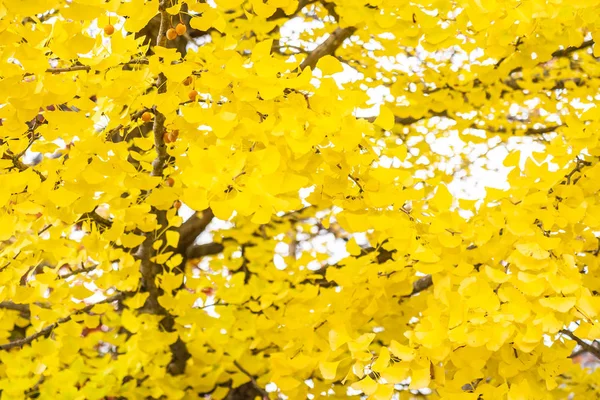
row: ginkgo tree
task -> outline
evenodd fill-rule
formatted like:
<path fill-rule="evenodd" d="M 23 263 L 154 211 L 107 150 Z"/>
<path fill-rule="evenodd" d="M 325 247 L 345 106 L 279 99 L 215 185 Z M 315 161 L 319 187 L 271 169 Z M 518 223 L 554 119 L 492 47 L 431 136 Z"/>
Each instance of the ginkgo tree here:
<path fill-rule="evenodd" d="M 243 0 L 2 0 L 0 4 L 0 386 L 1 399 L 279 399 L 367 397 L 371 399 L 542 399 L 593 398 L 600 395 L 600 374 L 571 361 L 583 353 L 600 360 L 600 162 L 598 91 L 600 84 L 600 0 L 553 1 Z"/>

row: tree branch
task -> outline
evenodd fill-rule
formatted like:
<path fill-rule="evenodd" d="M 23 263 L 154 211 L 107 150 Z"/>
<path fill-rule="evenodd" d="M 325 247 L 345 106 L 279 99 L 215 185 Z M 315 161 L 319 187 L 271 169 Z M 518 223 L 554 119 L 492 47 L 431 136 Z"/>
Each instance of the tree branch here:
<path fill-rule="evenodd" d="M 80 71 L 89 71 L 93 70 L 91 66 L 83 65 L 71 65 L 73 66 L 64 67 L 46 68 L 45 72 L 58 74 L 59 73 L 73 72 Z M 150 64 L 148 60 L 144 58 L 134 59 L 129 61 L 117 64 L 121 66 L 134 65 L 145 65 Z"/>
<path fill-rule="evenodd" d="M 192 246 L 197 237 L 203 232 L 215 216 L 210 208 L 195 214 L 182 224 L 179 228 L 179 234 L 180 234 L 177 252 L 184 255 L 187 253 L 189 247 Z"/>
<path fill-rule="evenodd" d="M 432 275 L 426 275 L 413 283 L 413 290 L 411 294 L 407 296 L 403 296 L 405 297 L 409 297 L 419 293 L 427 289 L 433 285 Z"/>
<path fill-rule="evenodd" d="M 90 66 L 80 65 L 76 65 L 74 66 L 64 67 L 54 68 L 50 68 L 46 69 L 46 72 L 53 73 L 76 72 L 74 71 L 88 71 L 92 70 Z"/>
<path fill-rule="evenodd" d="M 140 270 L 142 278 L 143 287 L 148 291 L 149 295 L 144 306 L 152 313 L 157 314 L 163 309 L 158 302 L 159 290 L 156 284 L 156 275 L 158 275 L 160 268 L 150 261 L 153 241 L 153 232 L 148 232 L 144 241 L 139 247 L 135 255 L 141 261 Z M 167 149 L 164 140 L 165 125 L 166 117 L 159 111 L 155 109 L 154 114 L 153 133 L 156 155 L 152 165 L 151 176 L 162 176 L 168 157 Z M 161 16 L 160 26 L 157 38 L 157 45 L 165 47 L 167 39 L 166 34 L 168 27 L 170 16 L 166 10 L 167 6 L 167 0 L 161 0 L 159 7 L 159 11 Z M 158 93 L 163 93 L 167 92 L 166 77 L 161 71 L 158 76 L 156 85 L 158 89 Z M 157 214 L 158 223 L 164 222 L 164 212 L 153 211 Z"/>
<path fill-rule="evenodd" d="M 2 301 L 4 302 L 0 302 L 0 309 L 4 309 L 8 310 L 17 311 L 25 314 L 29 313 L 29 305 L 27 304 L 19 304 L 8 301 Z"/>
<path fill-rule="evenodd" d="M 163 232 L 159 237 L 155 237 L 155 232 L 146 232 L 144 240 L 138 249 L 135 255 L 140 261 L 140 268 L 142 287 L 149 295 L 141 309 L 152 314 L 165 316 L 160 321 L 161 328 L 168 332 L 176 332 L 175 319 L 158 301 L 161 291 L 156 282 L 156 278 L 163 270 L 163 266 L 151 261 L 154 241 L 161 239 L 168 226 L 166 210 L 159 210 L 152 206 L 152 213 L 156 216 L 158 223 L 158 231 Z M 154 120 L 152 129 L 156 154 L 150 175 L 154 177 L 163 177 L 169 158 L 166 144 L 164 139 L 166 116 L 154 106 Z M 172 375 L 179 375 L 185 372 L 187 361 L 191 356 L 184 341 L 179 336 L 176 341 L 169 346 L 172 358 L 166 369 Z M 160 0 L 159 7 L 160 23 L 156 41 L 156 46 L 167 47 L 167 40 L 166 33 L 169 27 L 171 16 L 166 10 L 168 6 L 173 6 L 177 1 Z M 156 83 L 158 94 L 164 94 L 167 90 L 167 78 L 161 71 L 158 75 Z"/>
<path fill-rule="evenodd" d="M 254 376 L 237 362 L 237 360 L 234 360 L 233 363 L 242 373 L 249 377 L 252 384 L 256 390 L 260 392 L 263 398 L 268 399 L 268 392 L 266 392 L 266 390 L 259 386 Z"/>
<path fill-rule="evenodd" d="M 59 276 L 60 279 L 65 279 L 78 274 L 90 272 L 95 270 L 98 266 L 99 265 L 95 265 L 93 266 L 87 267 L 74 270 L 67 273 Z"/>
<path fill-rule="evenodd" d="M 221 253 L 224 249 L 224 245 L 220 243 L 210 243 L 204 244 L 191 246 L 187 249 L 186 254 L 187 259 L 194 259 L 217 254 Z"/>
<path fill-rule="evenodd" d="M 524 135 L 530 136 L 537 135 L 554 132 L 565 125 L 552 125 L 547 127 L 537 128 L 532 128 L 532 127 L 522 130 Z M 501 127 L 497 128 L 486 126 L 479 126 L 473 123 L 469 128 L 483 130 L 493 133 L 507 133 L 510 131 L 514 135 L 521 130 L 516 127 L 511 128 Z"/>
<path fill-rule="evenodd" d="M 324 42 L 312 51 L 300 65 L 300 71 L 308 67 L 314 69 L 319 59 L 327 55 L 333 55 L 338 48 L 342 45 L 344 41 L 352 35 L 357 29 L 356 27 L 348 27 L 344 28 L 338 28 L 332 33 L 329 36 Z"/>
<path fill-rule="evenodd" d="M 404 117 L 394 116 L 394 123 L 397 125 L 411 125 L 422 120 L 427 119 L 434 117 L 440 117 L 451 118 L 446 111 L 436 112 L 430 109 L 428 115 L 424 115 L 420 117 L 414 117 L 410 116 L 408 117 Z M 376 120 L 376 116 L 371 117 L 363 118 L 372 124 Z"/>
<path fill-rule="evenodd" d="M 21 347 L 32 342 L 36 339 L 50 333 L 54 329 L 60 325 L 69 321 L 73 318 L 73 316 L 89 312 L 97 305 L 107 303 L 111 303 L 123 299 L 125 294 L 121 293 L 97 302 L 86 306 L 65 317 L 59 319 L 50 325 L 31 335 L 24 338 L 0 345 L 0 350 L 9 350 L 17 347 Z"/>
<path fill-rule="evenodd" d="M 600 359 L 600 349 L 593 346 L 587 343 L 578 337 L 572 332 L 570 330 L 564 329 L 559 332 L 559 333 L 564 335 L 575 341 L 582 349 L 592 354 L 597 358 Z"/>
<path fill-rule="evenodd" d="M 100 225 L 105 228 L 110 228 L 112 225 L 112 221 L 109 220 L 103 217 L 96 213 L 94 208 L 94 210 L 93 211 L 85 213 L 80 217 L 79 221 L 85 220 L 86 219 L 90 219 L 94 221 L 99 225 Z"/>
<path fill-rule="evenodd" d="M 552 53 L 552 57 L 558 58 L 562 57 L 566 57 L 577 51 L 585 49 L 594 45 L 594 40 L 587 40 L 589 41 L 585 41 L 579 46 L 571 46 L 564 49 L 559 50 L 555 51 Z"/>

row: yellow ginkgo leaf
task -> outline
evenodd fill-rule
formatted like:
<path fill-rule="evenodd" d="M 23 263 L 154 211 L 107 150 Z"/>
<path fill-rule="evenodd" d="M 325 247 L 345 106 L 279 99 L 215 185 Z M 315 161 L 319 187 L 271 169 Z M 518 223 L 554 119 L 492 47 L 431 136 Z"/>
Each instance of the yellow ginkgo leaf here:
<path fill-rule="evenodd" d="M 371 395 L 372 394 L 377 390 L 378 386 L 377 382 L 376 382 L 369 376 L 364 377 L 362 380 L 351 385 L 352 389 L 360 391 L 367 395 Z"/>
<path fill-rule="evenodd" d="M 567 312 L 575 306 L 576 302 L 576 298 L 572 296 L 568 297 L 547 297 L 539 299 L 539 303 L 543 306 L 554 310 L 563 313 Z"/>
<path fill-rule="evenodd" d="M 320 362 L 319 365 L 319 369 L 324 379 L 329 380 L 334 380 L 336 376 L 338 366 L 340 362 L 341 361 L 336 361 L 334 362 Z"/>
<path fill-rule="evenodd" d="M 334 57 L 330 55 L 326 55 L 320 59 L 317 63 L 316 67 L 322 71 L 323 75 L 332 75 L 343 71 L 343 67 L 340 61 Z"/>
<path fill-rule="evenodd" d="M 395 122 L 395 118 L 393 113 L 387 106 L 383 105 L 380 108 L 380 112 L 377 118 L 375 119 L 374 124 L 380 127 L 385 130 L 391 130 L 394 126 Z"/>

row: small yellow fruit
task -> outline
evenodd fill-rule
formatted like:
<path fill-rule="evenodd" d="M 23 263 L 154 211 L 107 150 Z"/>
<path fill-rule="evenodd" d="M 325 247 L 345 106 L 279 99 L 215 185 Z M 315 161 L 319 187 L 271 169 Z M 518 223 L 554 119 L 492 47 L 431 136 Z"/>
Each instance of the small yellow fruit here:
<path fill-rule="evenodd" d="M 111 24 L 109 24 L 104 27 L 104 31 L 105 35 L 110 36 L 114 33 L 115 29 L 113 25 Z"/>
<path fill-rule="evenodd" d="M 168 28 L 166 35 L 168 40 L 172 40 L 176 39 L 178 35 L 177 34 L 176 30 L 172 28 L 170 28 L 169 30 Z"/>
<path fill-rule="evenodd" d="M 164 133 L 163 138 L 164 142 L 168 144 L 171 143 L 175 142 L 177 139 L 177 135 L 173 132 L 165 132 L 165 135 Z"/>
<path fill-rule="evenodd" d="M 181 23 L 179 23 L 175 28 L 176 33 L 180 36 L 185 34 L 187 29 L 185 25 Z"/>
<path fill-rule="evenodd" d="M 199 93 L 195 90 L 193 90 L 189 92 L 188 96 L 190 100 L 195 101 L 198 94 Z"/>
<path fill-rule="evenodd" d="M 143 122 L 150 122 L 152 119 L 152 115 L 151 113 L 146 111 L 142 114 L 141 118 Z"/>

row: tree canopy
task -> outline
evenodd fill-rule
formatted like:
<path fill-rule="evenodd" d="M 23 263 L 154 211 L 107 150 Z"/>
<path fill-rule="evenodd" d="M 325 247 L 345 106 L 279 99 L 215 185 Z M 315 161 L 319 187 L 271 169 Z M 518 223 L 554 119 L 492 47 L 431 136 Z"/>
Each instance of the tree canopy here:
<path fill-rule="evenodd" d="M 599 64 L 600 0 L 441 1 L 357 0 L 3 0 L 0 4 L 0 385 L 2 399 L 269 399 L 362 398 L 377 399 L 543 399 L 594 398 L 600 395 L 600 373 L 572 362 L 583 354 L 600 359 L 600 223 Z"/>

